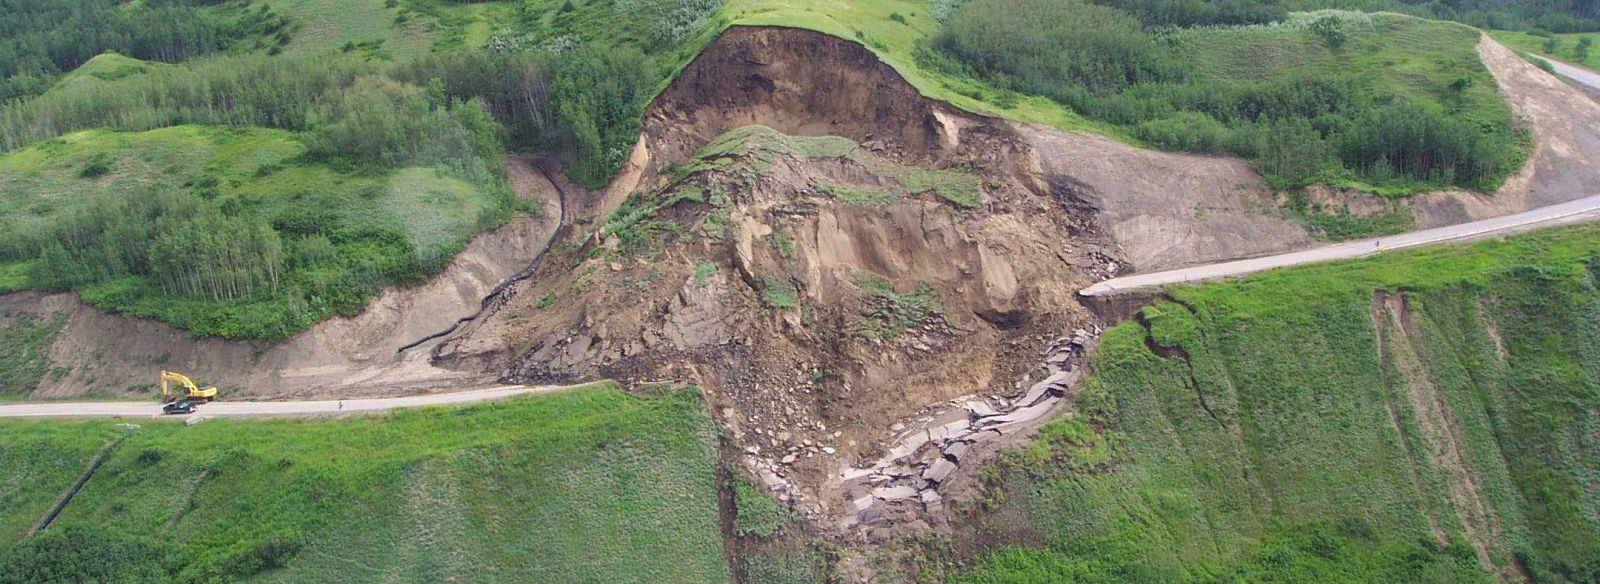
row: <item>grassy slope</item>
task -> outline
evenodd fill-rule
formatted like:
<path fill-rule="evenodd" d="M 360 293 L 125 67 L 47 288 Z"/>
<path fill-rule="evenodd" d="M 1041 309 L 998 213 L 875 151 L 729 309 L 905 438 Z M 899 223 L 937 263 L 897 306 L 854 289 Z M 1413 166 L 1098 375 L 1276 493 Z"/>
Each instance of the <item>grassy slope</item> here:
<path fill-rule="evenodd" d="M 25 397 L 40 383 L 40 379 L 51 372 L 50 350 L 56 338 L 67 322 L 64 315 L 41 316 L 34 314 L 21 314 L 0 325 L 0 373 L 0 400 Z"/>
<path fill-rule="evenodd" d="M 76 201 L 93 194 L 133 196 L 151 189 L 202 189 L 218 205 L 238 207 L 238 212 L 272 218 L 314 209 L 346 228 L 381 228 L 405 234 L 416 253 L 429 258 L 450 257 L 476 233 L 481 217 L 501 212 L 495 195 L 465 181 L 428 168 L 414 167 L 379 173 L 345 171 L 297 160 L 305 148 L 293 133 L 275 130 L 233 130 L 196 126 L 180 126 L 135 133 L 92 131 L 75 133 L 0 156 L 0 226 L 23 228 L 71 208 Z M 80 290 L 86 299 L 103 307 L 159 318 L 191 329 L 206 314 L 229 310 L 228 306 L 201 300 L 191 301 L 164 297 L 137 281 L 125 279 L 100 282 Z M 18 265 L 0 266 L 0 290 L 24 288 Z M 351 268 L 386 259 L 362 256 L 371 252 L 353 249 L 335 252 L 349 257 Z M 95 160 L 109 165 L 110 173 L 90 178 L 82 177 L 83 169 Z"/>
<path fill-rule="evenodd" d="M 91 84 L 103 81 L 112 81 L 134 75 L 140 75 L 172 66 L 165 63 L 137 59 L 109 51 L 96 56 L 77 68 L 58 79 L 48 92 L 66 86 L 78 84 Z"/>
<path fill-rule="evenodd" d="M 282 0 L 273 7 L 298 24 L 283 54 L 293 57 L 342 50 L 347 43 L 353 43 L 373 57 L 401 61 L 434 50 L 477 49 L 495 33 L 509 29 L 520 3 L 512 1 L 463 3 L 447 0 L 402 0 L 389 7 L 387 0 Z"/>
<path fill-rule="evenodd" d="M 380 48 L 392 57 L 408 57 L 425 52 L 433 40 L 431 33 L 423 22 L 395 23 L 399 9 L 385 7 L 385 0 L 284 0 L 275 3 L 275 7 L 297 24 L 284 54 L 293 57 L 341 49 L 346 43 L 381 42 Z"/>
<path fill-rule="evenodd" d="M 1581 60 L 1576 58 L 1574 53 L 1581 37 L 1593 37 L 1600 43 L 1600 33 L 1592 33 L 1556 34 L 1559 40 L 1556 52 L 1551 54 L 1545 52 L 1547 38 L 1518 31 L 1492 31 L 1491 36 L 1508 47 L 1520 53 L 1549 56 L 1570 63 L 1580 65 L 1595 69 L 1600 69 L 1600 46 L 1592 47 L 1587 58 Z"/>
<path fill-rule="evenodd" d="M 727 582 L 717 507 L 715 432 L 695 390 L 647 400 L 606 386 L 456 409 L 405 410 L 387 417 L 332 420 L 208 421 L 197 426 L 147 422 L 128 437 L 47 533 L 77 534 L 88 527 L 120 543 L 99 551 L 127 572 L 141 566 L 177 580 L 232 575 L 273 582 L 374 581 L 405 582 Z M 1 560 L 28 547 L 12 545 L 66 483 L 76 477 L 91 453 L 120 430 L 113 422 L 0 422 L 0 547 Z M 116 556 L 143 543 L 172 548 L 163 565 L 151 565 L 162 556 Z"/>
<path fill-rule="evenodd" d="M 62 491 L 72 484 L 84 470 L 95 453 L 115 436 L 114 427 L 108 424 L 69 423 L 31 424 L 25 432 L 7 432 L 0 439 L 0 510 L 0 547 L 8 547 L 19 541 L 56 500 Z"/>
<path fill-rule="evenodd" d="M 1448 408 L 1462 457 L 1495 527 L 1485 539 L 1492 562 L 1504 568 L 1516 557 L 1541 581 L 1578 581 L 1600 569 L 1600 455 L 1600 226 L 1589 225 L 1464 246 L 1445 247 L 1360 261 L 1271 272 L 1244 281 L 1177 289 L 1175 299 L 1145 310 L 1149 328 L 1133 322 L 1109 330 L 1094 356 L 1095 372 L 1078 404 L 1083 422 L 1056 423 L 1036 444 L 995 468 L 994 497 L 1004 509 L 1024 515 L 1049 545 L 1041 549 L 1009 548 L 990 554 L 963 582 L 1121 581 L 1206 581 L 1236 577 L 1249 581 L 1448 582 L 1491 579 L 1474 558 L 1451 492 L 1451 475 L 1428 460 L 1429 443 L 1408 392 L 1426 390 L 1405 375 L 1428 379 Z M 1380 348 L 1372 314 L 1373 290 L 1405 291 L 1416 328 L 1405 343 L 1390 332 Z M 1451 543 L 1442 550 L 1430 541 L 1430 515 Z M 1146 342 L 1172 348 L 1166 358 L 1153 353 Z"/>

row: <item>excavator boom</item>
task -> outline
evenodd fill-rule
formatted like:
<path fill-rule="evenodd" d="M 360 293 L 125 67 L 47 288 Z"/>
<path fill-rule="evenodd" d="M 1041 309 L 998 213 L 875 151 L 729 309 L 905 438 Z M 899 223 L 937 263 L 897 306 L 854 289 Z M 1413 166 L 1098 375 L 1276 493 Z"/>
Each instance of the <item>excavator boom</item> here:
<path fill-rule="evenodd" d="M 185 375 L 173 372 L 161 371 L 159 377 L 160 386 L 164 402 L 176 399 L 170 388 L 170 383 L 177 382 L 184 391 L 183 397 L 192 401 L 208 401 L 215 398 L 218 388 L 212 387 L 201 388 Z"/>

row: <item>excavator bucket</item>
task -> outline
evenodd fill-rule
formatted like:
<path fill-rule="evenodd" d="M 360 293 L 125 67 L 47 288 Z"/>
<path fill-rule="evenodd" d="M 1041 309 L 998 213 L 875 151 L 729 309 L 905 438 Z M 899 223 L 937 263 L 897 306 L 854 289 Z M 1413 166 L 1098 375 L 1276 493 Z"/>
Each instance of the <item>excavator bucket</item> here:
<path fill-rule="evenodd" d="M 183 374 L 166 371 L 161 371 L 159 376 L 160 386 L 162 393 L 163 401 L 170 402 L 181 397 L 188 400 L 204 402 L 215 399 L 218 392 L 217 388 L 213 387 L 200 388 L 189 378 Z M 179 383 L 183 395 L 174 395 L 169 384 L 173 382 Z"/>

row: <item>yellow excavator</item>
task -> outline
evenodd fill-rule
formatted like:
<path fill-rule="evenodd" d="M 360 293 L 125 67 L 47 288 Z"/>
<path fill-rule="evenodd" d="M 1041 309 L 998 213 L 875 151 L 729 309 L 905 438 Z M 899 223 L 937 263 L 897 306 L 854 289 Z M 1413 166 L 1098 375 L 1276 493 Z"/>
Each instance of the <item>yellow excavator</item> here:
<path fill-rule="evenodd" d="M 201 388 L 185 375 L 173 372 L 161 371 L 159 377 L 161 390 L 164 402 L 169 402 L 180 399 L 193 402 L 205 402 L 215 399 L 218 392 L 216 387 Z M 186 393 L 182 395 L 174 395 L 168 385 L 172 382 L 177 382 Z"/>

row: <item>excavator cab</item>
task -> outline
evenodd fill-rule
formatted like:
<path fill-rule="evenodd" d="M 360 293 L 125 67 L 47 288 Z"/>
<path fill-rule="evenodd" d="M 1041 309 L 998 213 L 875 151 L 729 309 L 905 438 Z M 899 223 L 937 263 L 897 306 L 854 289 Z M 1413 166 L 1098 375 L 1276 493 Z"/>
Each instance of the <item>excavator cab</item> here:
<path fill-rule="evenodd" d="M 201 388 L 185 375 L 173 372 L 161 371 L 159 378 L 160 386 L 164 402 L 171 402 L 175 400 L 182 399 L 186 401 L 203 403 L 215 399 L 218 392 L 216 387 Z M 181 387 L 182 393 L 175 395 L 171 390 L 169 385 L 174 382 L 178 383 Z"/>

